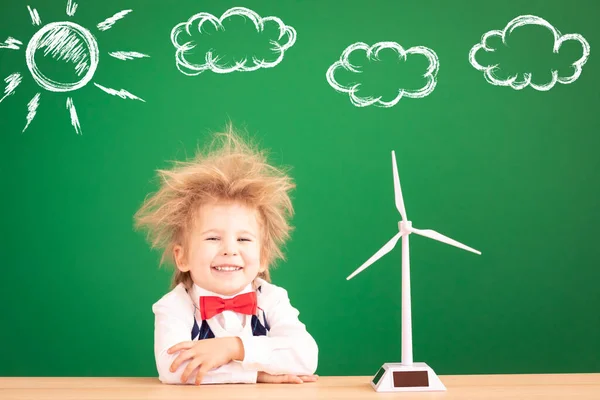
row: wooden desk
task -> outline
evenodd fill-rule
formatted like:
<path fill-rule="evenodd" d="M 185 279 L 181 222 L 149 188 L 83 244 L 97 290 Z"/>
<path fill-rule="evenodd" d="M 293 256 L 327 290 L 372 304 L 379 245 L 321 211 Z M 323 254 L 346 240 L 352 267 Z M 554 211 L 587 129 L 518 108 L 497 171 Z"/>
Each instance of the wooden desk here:
<path fill-rule="evenodd" d="M 114 399 L 173 399 L 216 400 L 241 399 L 308 400 L 312 399 L 335 400 L 401 399 L 408 400 L 416 399 L 473 400 L 600 400 L 600 373 L 594 374 L 499 375 L 476 375 L 440 376 L 447 388 L 447 392 L 375 393 L 368 383 L 371 377 L 320 377 L 319 382 L 296 385 L 284 385 L 254 384 L 193 386 L 163 385 L 155 378 L 0 378 L 0 400 L 45 399 L 109 400 Z"/>

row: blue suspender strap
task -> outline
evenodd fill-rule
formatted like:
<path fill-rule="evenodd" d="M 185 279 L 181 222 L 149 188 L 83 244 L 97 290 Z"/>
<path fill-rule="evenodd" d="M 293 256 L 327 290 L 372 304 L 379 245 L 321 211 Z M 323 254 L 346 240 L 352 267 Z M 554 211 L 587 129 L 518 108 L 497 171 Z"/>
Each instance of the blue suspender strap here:
<path fill-rule="evenodd" d="M 194 320 L 194 324 L 191 333 L 191 340 L 193 340 L 197 338 L 199 334 L 200 330 L 197 323 L 195 319 Z"/>

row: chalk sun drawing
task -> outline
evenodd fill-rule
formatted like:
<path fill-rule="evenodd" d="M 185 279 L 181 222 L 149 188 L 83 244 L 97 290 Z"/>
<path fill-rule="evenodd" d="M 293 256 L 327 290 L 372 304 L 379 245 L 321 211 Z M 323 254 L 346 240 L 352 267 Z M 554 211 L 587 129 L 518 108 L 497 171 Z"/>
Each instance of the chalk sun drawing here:
<path fill-rule="evenodd" d="M 483 71 L 486 81 L 492 85 L 501 86 L 507 86 L 516 90 L 520 90 L 530 86 L 534 89 L 540 91 L 547 91 L 553 88 L 557 82 L 563 84 L 569 84 L 578 79 L 582 72 L 583 65 L 587 62 L 590 54 L 590 46 L 584 37 L 579 34 L 567 34 L 563 35 L 552 25 L 547 21 L 539 17 L 532 15 L 519 16 L 510 21 L 503 30 L 492 30 L 484 34 L 481 39 L 481 42 L 472 47 L 469 53 L 469 61 L 473 67 L 480 71 Z M 506 45 L 506 38 L 516 29 L 528 25 L 536 25 L 544 27 L 550 30 L 554 37 L 553 53 L 558 54 L 562 44 L 567 41 L 572 40 L 579 42 L 582 47 L 582 56 L 572 64 L 574 71 L 571 76 L 564 77 L 560 77 L 557 70 L 551 70 L 552 80 L 545 84 L 536 84 L 532 82 L 532 73 L 528 72 L 513 75 L 504 80 L 499 78 L 495 75 L 500 69 L 499 64 L 489 65 L 482 65 L 477 62 L 476 57 L 478 51 L 483 50 L 487 52 L 493 52 L 497 50 L 487 44 L 488 39 L 495 37 L 500 37 L 504 45 Z"/>
<path fill-rule="evenodd" d="M 31 37 L 25 49 L 25 56 L 26 64 L 35 83 L 44 90 L 52 92 L 73 92 L 87 85 L 93 78 L 98 66 L 100 54 L 97 41 L 93 34 L 87 29 L 82 26 L 70 21 L 53 22 L 43 26 L 37 10 L 27 5 L 33 25 L 42 27 Z M 39 65 L 44 56 L 68 65 L 75 77 L 72 81 L 56 80 L 44 73 L 44 68 Z M 13 94 L 21 83 L 23 78 L 20 72 L 16 72 L 3 79 L 5 83 L 4 93 L 0 99 L 0 103 Z M 34 119 L 40 104 L 41 92 L 37 92 L 27 105 L 26 123 L 23 132 L 28 128 Z M 69 113 L 71 124 L 78 135 L 82 133 L 73 98 L 69 96 L 66 103 L 66 107 Z M 101 32 L 109 29 L 132 10 L 124 10 L 103 21 L 97 27 Z M 122 89 L 117 90 L 104 87 L 95 82 L 96 86 L 105 92 L 126 99 L 144 100 Z M 144 58 L 150 56 L 136 52 L 117 51 L 108 53 L 113 57 L 122 60 L 130 60 L 136 58 Z M 9 36 L 4 42 L 0 42 L 0 49 L 15 50 L 20 50 L 24 42 Z M 75 15 L 78 5 L 72 0 L 67 1 L 66 14 L 71 17 Z"/>
<path fill-rule="evenodd" d="M 326 76 L 327 81 L 333 89 L 339 92 L 348 94 L 352 104 L 357 107 L 365 107 L 373 105 L 380 107 L 387 108 L 394 106 L 404 97 L 411 98 L 422 98 L 433 92 L 437 83 L 437 73 L 439 69 L 439 61 L 437 55 L 432 49 L 422 46 L 412 47 L 406 50 L 399 44 L 395 42 L 380 42 L 371 46 L 362 42 L 358 42 L 347 47 L 343 52 L 339 60 L 330 66 L 327 71 Z M 362 73 L 360 67 L 353 65 L 349 62 L 349 58 L 354 51 L 364 51 L 368 60 L 377 62 L 379 53 L 382 49 L 391 49 L 397 52 L 400 59 L 405 60 L 410 55 L 421 55 L 426 57 L 429 62 L 429 64 L 423 76 L 427 80 L 425 85 L 421 88 L 417 90 L 407 90 L 400 88 L 394 98 L 388 101 L 381 100 L 383 96 L 373 97 L 372 96 L 362 97 L 358 95 L 362 83 L 357 83 L 346 85 L 337 82 L 335 76 L 336 70 L 343 69 L 358 74 Z"/>
<path fill-rule="evenodd" d="M 220 18 L 208 13 L 199 13 L 191 17 L 188 21 L 177 24 L 171 31 L 171 40 L 176 50 L 176 65 L 180 72 L 189 76 L 194 76 L 208 70 L 218 73 L 223 74 L 239 71 L 244 72 L 254 71 L 263 68 L 273 68 L 283 60 L 284 52 L 294 45 L 296 38 L 296 32 L 294 28 L 284 24 L 282 20 L 274 16 L 262 17 L 252 10 L 242 7 L 235 7 L 226 11 Z M 190 63 L 185 57 L 197 46 L 192 38 L 191 28 L 197 25 L 198 35 L 202 36 L 202 25 L 209 22 L 217 30 L 225 31 L 224 21 L 234 16 L 241 16 L 250 20 L 258 32 L 263 32 L 266 24 L 273 23 L 277 25 L 279 32 L 278 40 L 270 40 L 271 49 L 277 56 L 275 60 L 269 61 L 253 56 L 249 61 L 247 57 L 236 58 L 234 65 L 222 65 L 219 62 L 224 56 L 213 54 L 212 50 L 206 52 L 203 64 Z"/>

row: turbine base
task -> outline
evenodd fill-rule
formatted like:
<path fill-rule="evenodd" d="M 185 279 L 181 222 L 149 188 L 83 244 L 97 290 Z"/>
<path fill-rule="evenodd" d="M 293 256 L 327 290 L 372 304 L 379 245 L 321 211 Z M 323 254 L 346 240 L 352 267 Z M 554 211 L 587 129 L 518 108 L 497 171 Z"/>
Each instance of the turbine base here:
<path fill-rule="evenodd" d="M 432 368 L 425 363 L 414 363 L 411 365 L 405 365 L 401 363 L 385 363 L 376 374 L 371 381 L 371 385 L 376 392 L 405 392 L 428 391 L 446 391 L 446 387 L 435 373 Z"/>

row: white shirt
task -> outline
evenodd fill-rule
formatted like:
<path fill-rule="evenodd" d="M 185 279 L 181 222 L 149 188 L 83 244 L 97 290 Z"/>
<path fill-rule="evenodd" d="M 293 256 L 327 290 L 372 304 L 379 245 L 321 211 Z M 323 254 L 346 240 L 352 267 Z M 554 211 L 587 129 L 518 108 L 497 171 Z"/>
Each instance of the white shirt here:
<path fill-rule="evenodd" d="M 244 348 L 244 361 L 234 361 L 210 371 L 203 377 L 202 384 L 217 383 L 256 383 L 258 370 L 274 375 L 285 374 L 310 375 L 316 371 L 318 360 L 318 348 L 315 341 L 298 318 L 299 312 L 291 304 L 286 290 L 257 277 L 256 282 L 261 289 L 257 291 L 258 308 L 262 310 L 270 328 L 266 336 L 252 336 L 250 324 L 251 317 L 231 311 L 225 311 L 207 320 L 209 326 L 216 337 L 238 336 L 241 340 Z M 181 384 L 180 378 L 188 363 L 184 361 L 175 372 L 170 372 L 169 368 L 180 352 L 168 354 L 167 349 L 181 342 L 190 341 L 195 316 L 198 326 L 201 326 L 199 299 L 200 295 L 217 295 L 194 285 L 189 295 L 183 284 L 179 284 L 152 306 L 155 317 L 155 342 L 154 347 L 156 363 L 160 381 L 164 383 Z M 186 384 L 194 384 L 195 374 L 191 375 Z M 248 285 L 240 294 L 252 291 L 252 286 Z M 234 296 L 219 296 L 225 298 Z"/>

